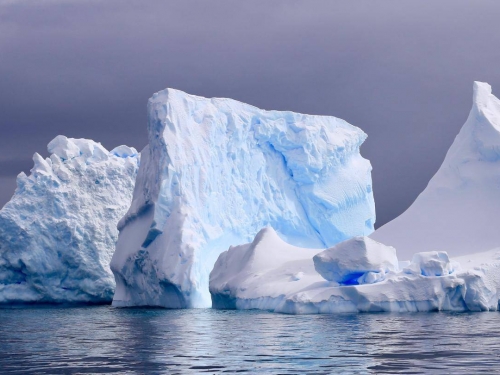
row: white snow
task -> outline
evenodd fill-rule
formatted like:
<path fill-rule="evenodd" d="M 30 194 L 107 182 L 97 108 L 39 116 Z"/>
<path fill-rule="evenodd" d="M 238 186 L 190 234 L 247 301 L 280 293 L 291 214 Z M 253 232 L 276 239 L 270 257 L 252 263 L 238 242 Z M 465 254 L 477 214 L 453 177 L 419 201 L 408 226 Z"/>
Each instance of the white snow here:
<path fill-rule="evenodd" d="M 396 254 L 396 250 L 392 247 L 386 246 L 367 237 L 354 237 L 339 244 L 316 255 L 313 259 L 316 271 L 327 280 L 348 285 L 377 282 L 382 280 L 387 272 L 398 270 L 398 260 Z"/>
<path fill-rule="evenodd" d="M 219 254 L 230 246 L 250 242 L 261 228 L 270 225 L 287 241 L 301 246 L 324 248 L 354 236 L 367 235 L 372 232 L 375 218 L 371 181 L 371 164 L 360 156 L 359 149 L 366 136 L 361 130 L 342 120 L 332 117 L 306 115 L 289 112 L 267 111 L 229 99 L 207 99 L 168 89 L 155 94 L 148 103 L 149 119 L 148 124 L 149 144 L 141 153 L 141 162 L 131 207 L 119 224 L 120 235 L 111 265 L 117 284 L 113 306 L 151 305 L 169 307 L 210 307 L 208 276 Z M 303 283 L 304 277 L 299 270 L 289 277 Z"/>
<path fill-rule="evenodd" d="M 414 253 L 429 251 L 446 251 L 451 257 L 485 251 L 500 246 L 500 231 L 498 227 L 498 215 L 500 208 L 500 100 L 491 94 L 491 87 L 486 83 L 474 82 L 473 105 L 468 118 L 449 150 L 443 163 L 426 188 L 418 197 L 408 210 L 398 217 L 375 231 L 370 237 L 377 241 L 393 246 L 397 249 L 398 258 L 402 260 L 410 260 Z"/>
<path fill-rule="evenodd" d="M 497 310 L 500 288 L 500 248 L 482 253 L 459 257 L 448 262 L 442 254 L 434 253 L 421 254 L 413 260 L 418 262 L 401 271 L 388 271 L 383 278 L 374 283 L 366 283 L 359 285 L 342 285 L 335 282 L 326 280 L 315 270 L 313 258 L 320 250 L 303 249 L 292 246 L 283 241 L 271 228 L 266 228 L 259 233 L 251 244 L 233 247 L 220 255 L 210 276 L 210 291 L 212 295 L 213 307 L 219 309 L 259 309 L 295 314 L 358 312 L 472 311 Z M 442 272 L 442 276 L 434 276 L 436 261 L 450 273 Z M 416 267 L 426 266 L 426 274 L 412 271 Z M 351 244 L 343 247 L 353 248 Z M 448 266 L 454 264 L 453 269 Z"/>
<path fill-rule="evenodd" d="M 121 146 L 109 152 L 100 144 L 90 140 L 69 138 L 58 136 L 47 145 L 51 157 L 44 159 L 36 152 L 33 157 L 34 165 L 29 176 L 21 172 L 17 178 L 17 188 L 13 197 L 0 211 L 0 304 L 33 303 L 102 303 L 111 301 L 115 285 L 109 265 L 118 235 L 116 224 L 130 205 L 135 178 L 138 169 L 139 155 L 135 149 Z"/>

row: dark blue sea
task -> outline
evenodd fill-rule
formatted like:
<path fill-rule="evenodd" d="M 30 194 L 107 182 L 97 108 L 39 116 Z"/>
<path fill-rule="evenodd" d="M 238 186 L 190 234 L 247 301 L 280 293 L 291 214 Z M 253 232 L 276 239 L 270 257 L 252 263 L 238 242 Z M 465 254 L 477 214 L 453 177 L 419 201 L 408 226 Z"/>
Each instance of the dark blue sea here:
<path fill-rule="evenodd" d="M 207 309 L 184 310 L 144 309 L 117 309 L 106 306 L 72 308 L 16 308 L 0 310 L 0 374 L 92 374 L 96 373 L 165 374 L 204 373 L 327 374 L 393 373 L 418 374 L 467 374 L 500 372 L 500 313 L 451 314 L 447 313 L 317 315 L 295 316 L 253 311 L 218 311 Z"/>

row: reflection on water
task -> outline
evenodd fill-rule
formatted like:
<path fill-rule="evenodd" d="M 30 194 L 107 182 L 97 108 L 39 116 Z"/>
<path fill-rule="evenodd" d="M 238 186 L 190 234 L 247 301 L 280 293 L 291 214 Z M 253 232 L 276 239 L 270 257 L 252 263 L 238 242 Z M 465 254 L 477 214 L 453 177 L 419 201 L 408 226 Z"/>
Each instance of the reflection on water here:
<path fill-rule="evenodd" d="M 1 374 L 30 373 L 42 374 L 71 373 L 210 373 L 258 372 L 267 373 L 449 373 L 494 372 L 500 363 L 500 315 L 496 313 L 457 314 L 437 313 L 403 314 L 361 314 L 292 316 L 253 311 L 177 310 L 149 309 L 119 309 L 103 306 L 79 308 L 33 308 L 0 310 L 0 370 Z"/>

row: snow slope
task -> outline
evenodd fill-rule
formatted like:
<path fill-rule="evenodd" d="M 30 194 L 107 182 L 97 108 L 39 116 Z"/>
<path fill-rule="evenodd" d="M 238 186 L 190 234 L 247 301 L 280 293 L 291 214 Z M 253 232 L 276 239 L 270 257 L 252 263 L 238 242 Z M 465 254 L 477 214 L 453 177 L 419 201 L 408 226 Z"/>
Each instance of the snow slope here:
<path fill-rule="evenodd" d="M 313 257 L 322 251 L 294 247 L 283 241 L 272 228 L 265 228 L 257 235 L 252 243 L 233 247 L 220 255 L 210 275 L 210 289 L 214 309 L 258 309 L 295 314 L 361 312 L 472 311 L 497 310 L 500 293 L 500 248 L 483 253 L 464 256 L 450 260 L 435 253 L 425 253 L 415 257 L 414 262 L 398 269 L 390 270 L 379 277 L 357 285 L 343 285 L 324 279 L 315 269 Z M 359 258 L 358 252 L 345 251 L 344 265 L 354 264 L 352 273 L 359 272 L 358 266 L 349 261 Z M 353 241 L 347 240 L 335 246 L 336 251 L 353 249 Z M 436 276 L 438 268 L 448 272 Z M 379 264 L 379 260 L 375 259 L 373 264 Z"/>
<path fill-rule="evenodd" d="M 151 305 L 177 308 L 210 306 L 210 295 L 208 291 L 208 276 L 219 254 L 230 246 L 250 242 L 262 227 L 271 225 L 287 240 L 298 245 L 321 248 L 357 235 L 366 235 L 372 232 L 375 216 L 371 182 L 371 164 L 360 156 L 359 149 L 366 136 L 361 130 L 342 120 L 332 117 L 306 115 L 289 112 L 267 111 L 229 99 L 209 99 L 186 94 L 177 90 L 167 89 L 155 94 L 148 102 L 149 119 L 148 124 L 149 143 L 143 152 L 131 207 L 119 224 L 119 240 L 111 265 L 117 284 L 113 306 Z"/>
<path fill-rule="evenodd" d="M 74 139 L 58 136 L 48 144 L 49 158 L 44 159 L 36 152 L 33 157 L 34 165 L 29 176 L 21 172 L 17 178 L 17 188 L 13 197 L 0 211 L 0 304 L 33 303 L 101 303 L 111 301 L 115 285 L 109 265 L 118 235 L 116 225 L 131 203 L 135 177 L 138 169 L 139 155 L 135 149 L 123 145 L 109 152 L 100 144 L 87 139 Z"/>
<path fill-rule="evenodd" d="M 486 251 L 500 246 L 500 231 L 498 225 L 498 214 L 500 210 L 500 100 L 491 94 L 491 87 L 486 83 L 474 82 L 473 105 L 468 118 L 449 150 L 443 163 L 426 188 L 403 214 L 375 231 L 370 237 L 385 244 L 394 246 L 400 259 L 410 259 L 414 253 L 424 251 L 446 251 L 451 257 Z"/>

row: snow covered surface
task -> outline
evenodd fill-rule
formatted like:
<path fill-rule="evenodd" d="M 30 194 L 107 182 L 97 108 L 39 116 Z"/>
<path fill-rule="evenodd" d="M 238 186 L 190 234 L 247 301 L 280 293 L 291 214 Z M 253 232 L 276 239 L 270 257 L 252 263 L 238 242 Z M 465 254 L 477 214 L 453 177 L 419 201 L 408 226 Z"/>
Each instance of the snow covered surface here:
<path fill-rule="evenodd" d="M 109 152 L 100 144 L 91 140 L 67 138 L 63 136 L 58 136 L 47 145 L 51 157 L 44 159 L 36 152 L 33 157 L 34 165 L 29 176 L 21 172 L 17 178 L 17 188 L 13 197 L 0 211 L 0 304 L 33 303 L 102 303 L 111 301 L 115 284 L 109 265 L 118 235 L 116 225 L 129 207 L 139 163 L 139 155 L 135 149 L 121 146 Z"/>
<path fill-rule="evenodd" d="M 149 119 L 148 124 L 149 144 L 143 151 L 131 208 L 119 223 L 119 240 L 111 265 L 117 284 L 113 306 L 151 305 L 177 308 L 210 306 L 208 276 L 219 254 L 230 246 L 250 242 L 262 227 L 270 225 L 286 240 L 299 246 L 324 249 L 350 237 L 371 234 L 375 218 L 371 181 L 371 164 L 360 156 L 359 149 L 366 136 L 361 130 L 342 120 L 332 117 L 306 115 L 289 112 L 267 111 L 229 99 L 206 99 L 168 88 L 155 94 L 148 102 Z"/>
<path fill-rule="evenodd" d="M 396 250 L 392 247 L 386 246 L 367 237 L 354 237 L 339 244 L 316 255 L 313 259 L 316 271 L 324 278 L 330 281 L 334 281 L 340 284 L 350 285 L 377 282 L 384 278 L 384 275 L 389 272 L 398 270 L 398 260 L 396 254 Z"/>
<path fill-rule="evenodd" d="M 315 270 L 313 258 L 320 250 L 303 249 L 292 246 L 283 241 L 272 228 L 265 228 L 256 237 L 252 243 L 231 248 L 220 255 L 210 276 L 210 289 L 214 308 L 223 309 L 260 309 L 295 314 L 389 311 L 393 312 L 440 311 L 474 311 L 497 310 L 500 288 L 500 248 L 481 253 L 458 257 L 450 261 L 441 253 L 424 253 L 413 258 L 418 264 L 412 264 L 400 271 L 390 271 L 386 273 L 384 279 L 377 282 L 360 285 L 342 285 L 325 279 Z M 435 276 L 438 263 L 444 271 L 442 276 Z M 418 268 L 425 272 L 414 272 Z M 357 257 L 355 252 L 353 259 Z"/>
<path fill-rule="evenodd" d="M 426 188 L 418 197 L 408 210 L 398 217 L 375 231 L 370 237 L 375 240 L 396 247 L 399 260 L 410 260 L 414 253 L 428 251 L 445 251 L 452 257 L 485 251 L 500 246 L 500 232 L 498 222 L 500 207 L 500 100 L 491 94 L 491 87 L 486 83 L 474 82 L 473 105 L 468 118 L 449 150 L 443 163 Z"/>

